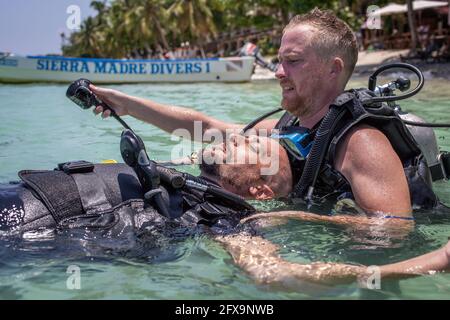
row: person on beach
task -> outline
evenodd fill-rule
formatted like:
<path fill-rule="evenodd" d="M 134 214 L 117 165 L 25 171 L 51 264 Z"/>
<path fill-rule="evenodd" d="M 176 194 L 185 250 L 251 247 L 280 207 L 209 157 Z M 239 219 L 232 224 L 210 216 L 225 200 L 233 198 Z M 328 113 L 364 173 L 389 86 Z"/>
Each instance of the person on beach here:
<path fill-rule="evenodd" d="M 276 75 L 282 89 L 282 98 L 281 105 L 286 112 L 280 120 L 263 120 L 254 127 L 259 133 L 263 130 L 284 129 L 288 124 L 305 129 L 313 139 L 324 118 L 331 110 L 330 106 L 340 98 L 352 74 L 358 57 L 358 50 L 356 38 L 349 26 L 329 11 L 323 11 L 317 8 L 305 14 L 295 16 L 284 29 L 279 54 L 280 63 Z M 385 128 L 374 122 L 365 121 L 353 122 L 351 118 L 346 118 L 347 123 L 340 123 L 340 128 L 347 127 L 345 133 L 334 131 L 336 143 L 333 152 L 329 151 L 325 158 L 330 162 L 317 164 L 318 175 L 316 191 L 319 198 L 330 194 L 344 194 L 351 199 L 369 216 L 408 220 L 412 218 L 412 200 L 417 195 L 430 195 L 423 202 L 432 207 L 438 202 L 431 189 L 427 186 L 414 187 L 414 183 L 409 180 L 411 176 L 417 176 L 417 169 L 413 166 L 413 173 L 405 174 L 406 167 L 416 163 L 417 154 L 410 152 L 406 155 L 401 153 L 393 137 L 403 136 L 395 128 L 387 133 Z M 129 115 L 154 125 L 170 133 L 179 128 L 187 129 L 194 138 L 194 123 L 198 121 L 202 123 L 203 137 L 219 134 L 225 135 L 228 130 L 241 130 L 243 125 L 224 122 L 192 109 L 163 104 L 153 101 L 131 96 L 115 90 L 92 86 L 92 91 L 113 108 L 119 116 Z M 292 186 L 298 185 L 306 159 L 293 158 L 289 152 L 293 178 Z M 110 116 L 110 112 L 99 106 L 93 111 L 105 117 Z M 419 177 L 416 181 L 426 180 Z"/>

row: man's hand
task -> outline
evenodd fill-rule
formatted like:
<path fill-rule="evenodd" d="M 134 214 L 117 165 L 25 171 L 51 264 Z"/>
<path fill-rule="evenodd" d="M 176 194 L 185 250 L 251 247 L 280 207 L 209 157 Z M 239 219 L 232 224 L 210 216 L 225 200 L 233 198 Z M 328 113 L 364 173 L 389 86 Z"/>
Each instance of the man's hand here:
<path fill-rule="evenodd" d="M 381 274 L 383 278 L 404 278 L 422 275 L 431 275 L 437 272 L 450 272 L 450 240 L 445 246 L 439 249 L 421 256 L 407 260 L 387 265 L 381 267 Z"/>
<path fill-rule="evenodd" d="M 100 88 L 90 84 L 90 89 L 97 95 L 99 99 L 106 103 L 108 105 L 115 111 L 118 116 L 122 116 L 129 115 L 129 112 L 127 108 L 130 104 L 131 97 L 130 97 L 123 93 L 116 90 L 110 89 Z M 102 117 L 105 118 L 109 117 L 111 114 L 110 110 L 105 110 L 102 106 L 98 106 L 94 109 L 94 113 L 98 115 L 98 114 L 102 113 Z"/>

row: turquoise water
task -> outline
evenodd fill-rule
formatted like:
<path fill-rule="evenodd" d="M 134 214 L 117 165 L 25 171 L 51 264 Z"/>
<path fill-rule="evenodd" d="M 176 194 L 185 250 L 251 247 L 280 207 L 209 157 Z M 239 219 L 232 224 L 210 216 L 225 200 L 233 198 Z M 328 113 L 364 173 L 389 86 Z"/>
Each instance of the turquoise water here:
<path fill-rule="evenodd" d="M 0 299 L 214 299 L 301 299 L 305 298 L 350 299 L 378 298 L 389 299 L 448 299 L 450 295 L 450 275 L 443 274 L 399 281 L 383 282 L 381 290 L 360 290 L 357 284 L 331 287 L 304 287 L 295 292 L 285 292 L 257 285 L 231 262 L 230 257 L 220 245 L 202 235 L 180 242 L 167 241 L 161 249 L 144 252 L 145 259 L 135 259 L 118 255 L 98 255 L 88 250 L 66 254 L 67 240 L 54 239 L 51 234 L 28 234 L 26 238 L 0 242 Z M 60 162 L 81 159 L 97 162 L 107 159 L 121 159 L 119 151 L 120 125 L 111 119 L 104 120 L 78 108 L 65 97 L 66 85 L 0 85 L 0 182 L 17 181 L 17 171 L 24 169 L 50 169 Z M 419 219 L 415 230 L 408 238 L 401 241 L 377 236 L 367 237 L 361 233 L 323 224 L 292 222 L 267 229 L 265 236 L 279 245 L 281 255 L 288 260 L 304 263 L 316 261 L 327 261 L 372 264 L 388 263 L 405 259 L 439 248 L 448 241 L 450 218 L 425 215 Z M 161 102 L 192 107 L 224 120 L 244 123 L 277 106 L 280 98 L 280 91 L 277 82 L 265 81 L 243 84 L 122 85 L 113 87 L 130 94 L 154 99 Z M 450 82 L 443 80 L 429 80 L 420 94 L 402 104 L 403 108 L 431 121 L 450 122 Z M 130 125 L 144 140 L 151 157 L 157 160 L 169 160 L 172 147 L 179 143 L 162 131 L 134 119 L 126 118 Z M 66 286 L 68 275 L 66 271 L 69 265 L 78 265 L 81 271 L 81 290 L 68 290 Z M 438 144 L 444 149 L 450 150 L 450 132 L 446 129 L 437 129 Z M 439 183 L 434 187 L 444 202 L 450 203 L 450 183 Z M 281 203 L 272 202 L 256 204 L 262 210 L 276 209 Z M 350 85 L 357 87 L 366 84 L 357 78 Z M 182 168 L 192 173 L 198 173 L 197 169 L 191 166 Z M 86 247 L 90 239 L 81 239 Z"/>

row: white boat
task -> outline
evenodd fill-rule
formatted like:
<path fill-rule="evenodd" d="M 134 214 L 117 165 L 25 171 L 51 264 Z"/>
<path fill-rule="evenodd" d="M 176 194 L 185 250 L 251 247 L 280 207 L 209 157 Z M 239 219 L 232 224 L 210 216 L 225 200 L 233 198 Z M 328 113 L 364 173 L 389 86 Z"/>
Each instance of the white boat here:
<path fill-rule="evenodd" d="M 254 57 L 219 58 L 176 60 L 121 60 L 107 59 L 73 58 L 54 56 L 20 56 L 4 54 L 0 54 L 0 82 L 9 83 L 32 82 L 71 82 L 80 78 L 87 78 L 95 83 L 130 83 L 163 82 L 239 82 L 250 81 L 253 71 Z"/>

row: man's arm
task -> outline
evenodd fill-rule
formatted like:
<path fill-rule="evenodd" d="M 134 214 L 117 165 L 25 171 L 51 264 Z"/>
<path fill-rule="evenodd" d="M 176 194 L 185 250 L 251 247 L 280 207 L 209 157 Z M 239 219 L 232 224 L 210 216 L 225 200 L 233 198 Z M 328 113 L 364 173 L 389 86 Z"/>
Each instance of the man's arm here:
<path fill-rule="evenodd" d="M 409 277 L 427 274 L 431 275 L 437 272 L 450 272 L 450 240 L 444 247 L 427 254 L 401 262 L 387 265 L 381 267 L 381 276 L 384 278 L 407 278 Z"/>
<path fill-rule="evenodd" d="M 402 238 L 408 235 L 414 228 L 414 221 L 396 218 L 374 217 L 355 216 L 345 215 L 339 215 L 331 216 L 321 215 L 300 211 L 281 211 L 279 212 L 272 212 L 255 214 L 241 220 L 241 223 L 246 223 L 250 221 L 261 219 L 274 219 L 278 220 L 283 219 L 294 219 L 303 221 L 325 223 L 329 223 L 347 228 L 357 229 L 359 231 L 366 231 L 372 234 L 376 233 L 386 235 L 390 238 Z"/>
<path fill-rule="evenodd" d="M 323 284 L 329 284 L 350 283 L 356 280 L 357 276 L 364 273 L 364 267 L 333 263 L 323 263 L 301 264 L 289 262 L 281 258 L 277 253 L 278 247 L 269 241 L 259 236 L 252 236 L 244 234 L 237 234 L 239 235 L 218 236 L 214 239 L 222 244 L 232 257 L 234 262 L 252 277 L 258 284 L 270 285 L 278 288 L 290 290 L 299 290 L 308 282 Z"/>
<path fill-rule="evenodd" d="M 302 264 L 289 262 L 283 259 L 277 254 L 278 248 L 275 244 L 258 236 L 251 236 L 244 234 L 219 236 L 214 239 L 223 244 L 232 257 L 235 263 L 249 274 L 256 281 L 261 284 L 268 285 L 287 290 L 301 290 L 307 282 L 330 285 L 347 283 L 351 283 L 360 280 L 360 284 L 365 285 L 364 280 L 373 274 L 373 269 L 365 266 L 360 266 L 336 263 L 320 263 Z M 450 241 L 445 247 L 425 255 L 401 262 L 380 267 L 380 278 L 404 278 L 444 271 L 450 271 Z"/>
<path fill-rule="evenodd" d="M 224 135 L 227 129 L 237 131 L 243 128 L 244 125 L 228 123 L 206 115 L 193 109 L 176 106 L 162 104 L 149 100 L 131 96 L 125 94 L 116 90 L 100 88 L 91 85 L 92 91 L 102 100 L 112 107 L 119 116 L 125 115 L 129 115 L 158 127 L 167 132 L 172 133 L 177 129 L 185 129 L 189 131 L 191 138 L 201 142 L 211 142 L 213 136 Z M 255 129 L 268 128 L 272 129 L 275 126 L 276 120 L 266 120 L 259 124 Z M 198 137 L 194 135 L 195 122 L 201 122 L 202 136 Z M 98 114 L 103 112 L 104 117 L 110 116 L 110 111 L 104 111 L 102 107 L 97 107 L 94 112 Z M 202 140 L 206 137 L 210 137 L 205 141 Z"/>
<path fill-rule="evenodd" d="M 385 135 L 376 129 L 367 125 L 361 125 L 348 133 L 342 143 L 338 145 L 336 156 L 335 167 L 350 183 L 356 202 L 366 213 L 375 214 L 388 214 L 405 217 L 411 217 L 411 207 L 409 189 L 401 161 L 388 140 Z"/>
<path fill-rule="evenodd" d="M 210 135 L 214 134 L 213 129 L 223 133 L 227 129 L 236 129 L 241 127 L 235 124 L 227 123 L 206 115 L 198 111 L 189 108 L 167 105 L 144 99 L 128 95 L 116 90 L 102 88 L 91 86 L 92 91 L 102 100 L 114 109 L 119 116 L 129 115 L 158 127 L 167 132 L 172 133 L 178 129 L 184 129 L 188 130 L 192 138 L 202 142 L 203 137 L 206 131 Z M 195 121 L 201 122 L 202 136 L 198 137 L 194 136 Z M 97 107 L 94 112 L 98 114 L 103 112 L 103 117 L 111 116 L 109 110 L 104 111 L 102 107 Z"/>

